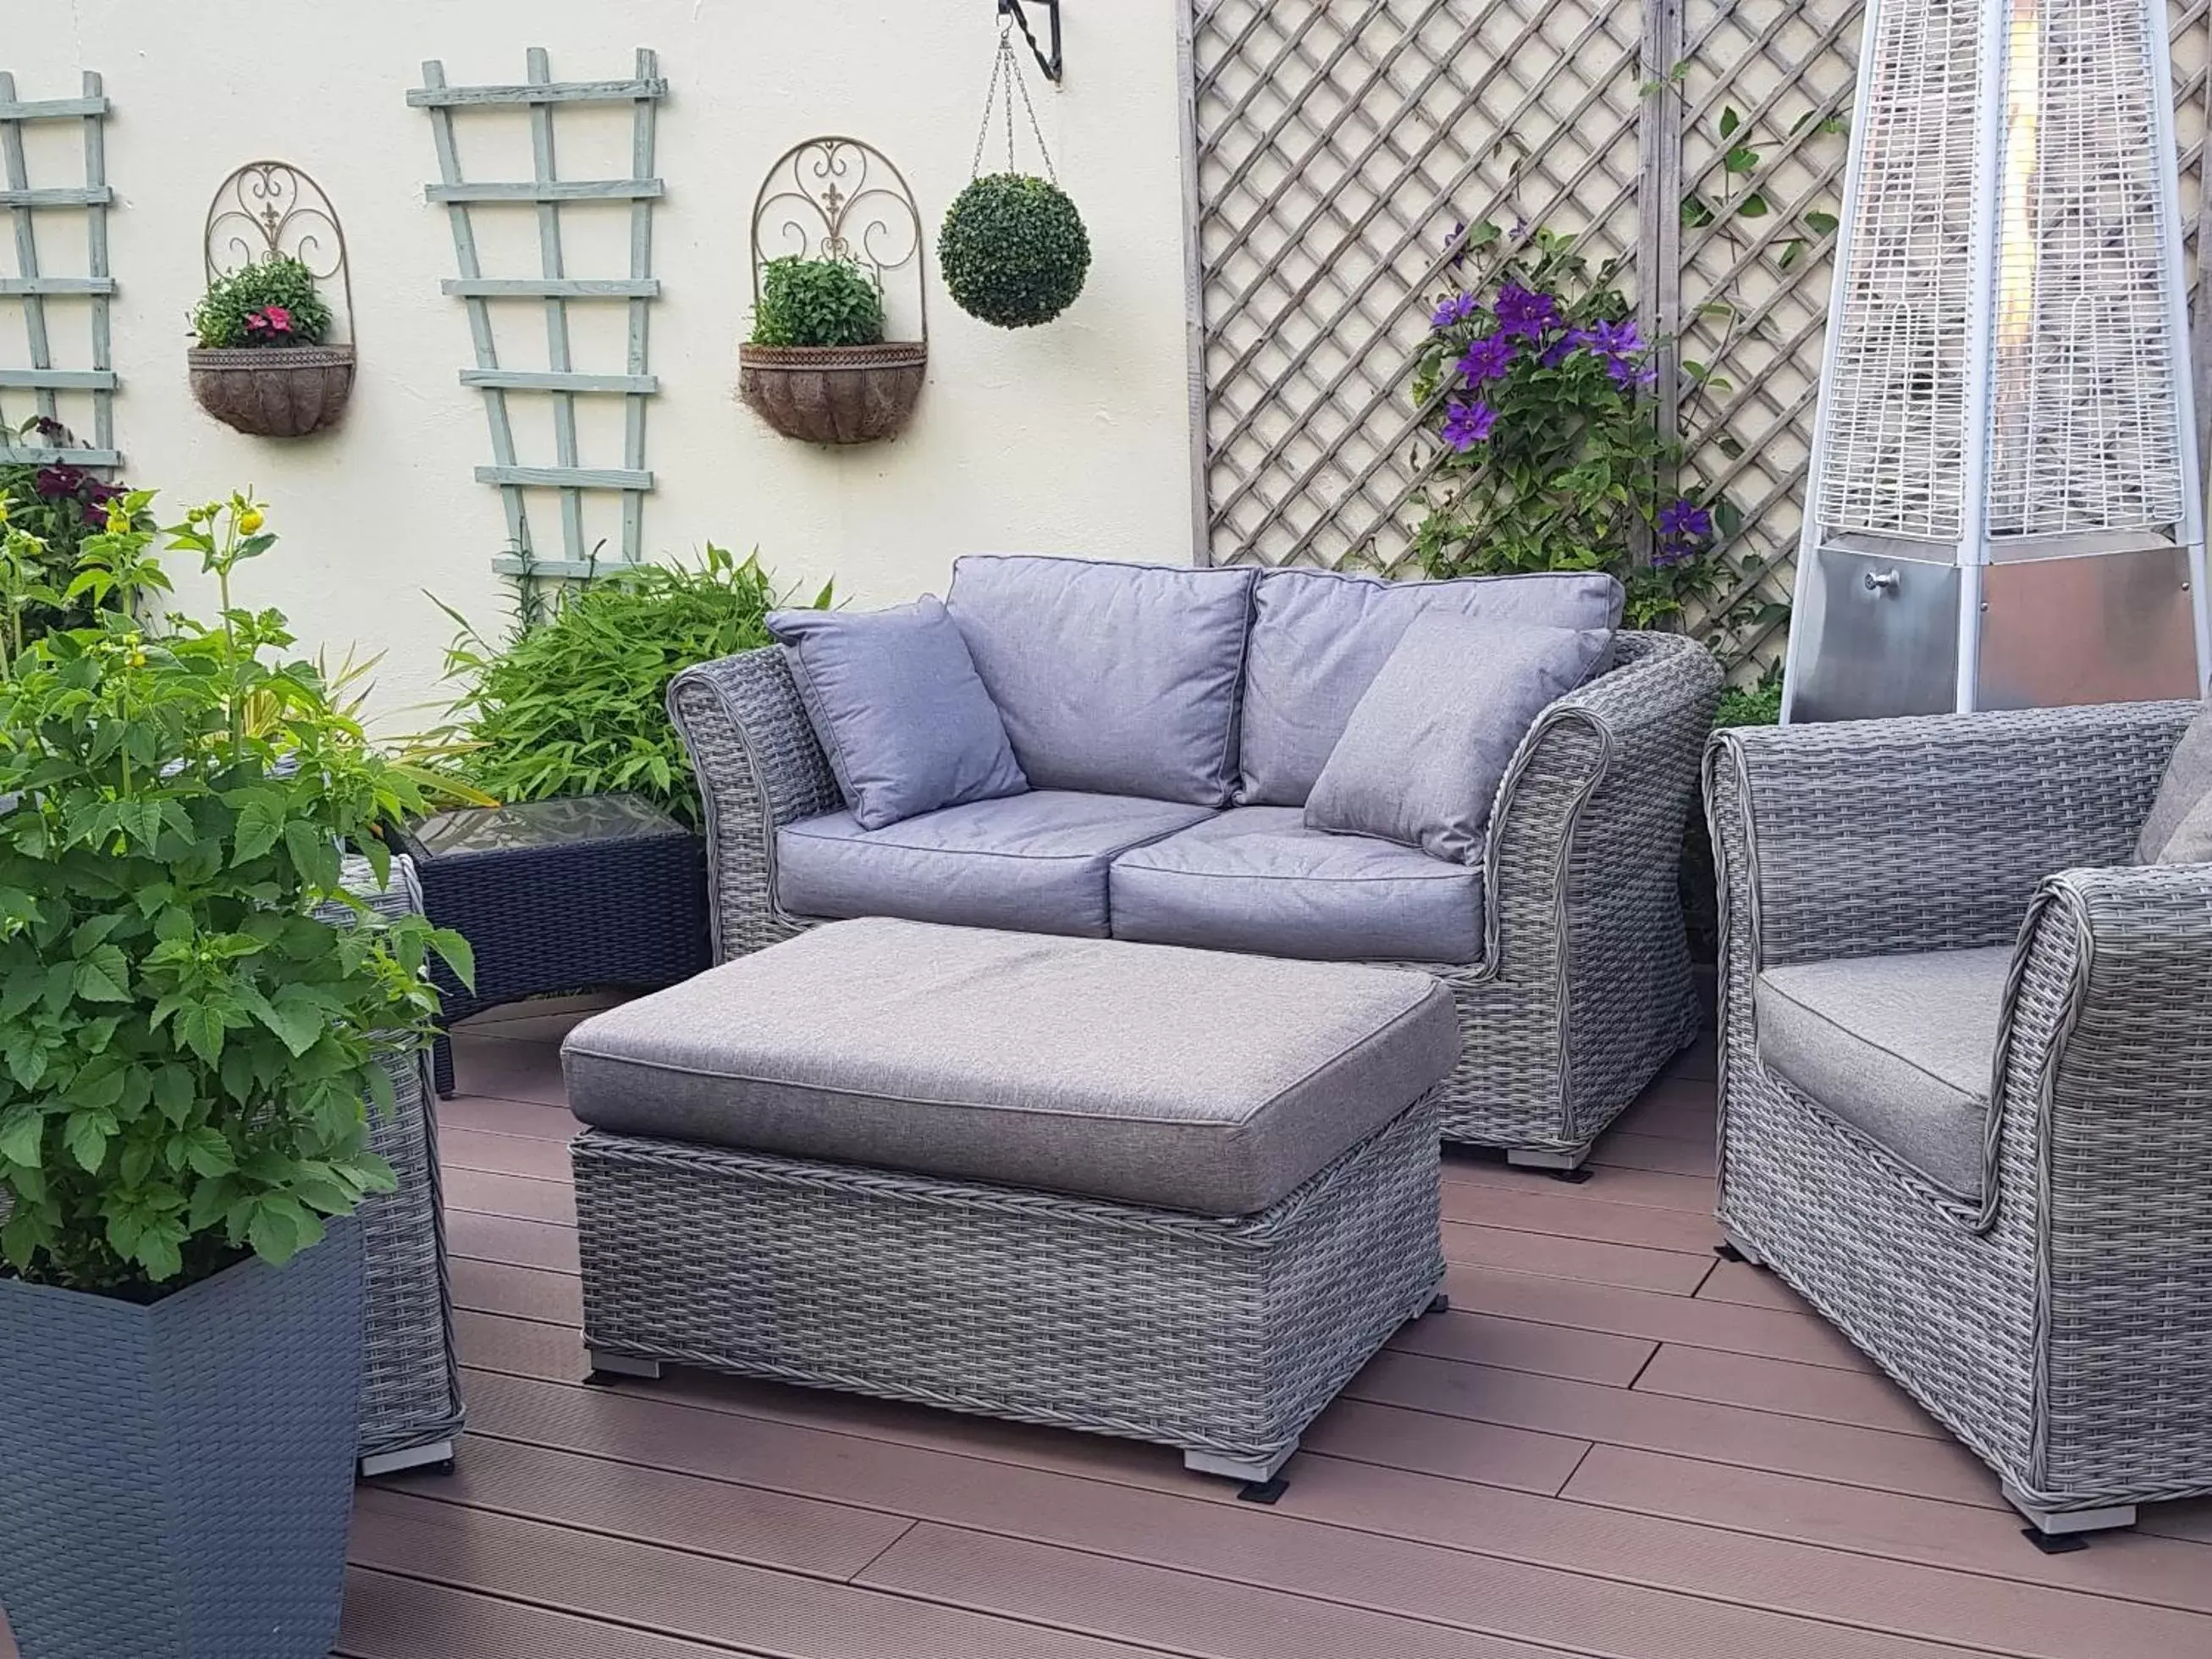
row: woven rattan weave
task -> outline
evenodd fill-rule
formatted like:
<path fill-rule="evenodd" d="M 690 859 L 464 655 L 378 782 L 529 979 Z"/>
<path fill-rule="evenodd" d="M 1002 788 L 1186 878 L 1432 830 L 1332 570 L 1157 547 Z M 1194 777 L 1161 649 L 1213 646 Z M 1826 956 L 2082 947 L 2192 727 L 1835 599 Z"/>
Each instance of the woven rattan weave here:
<path fill-rule="evenodd" d="M 364 1472 L 373 1474 L 449 1460 L 465 1419 L 450 1310 L 449 1284 L 428 1052 L 421 1047 L 389 1054 L 384 1063 L 394 1091 L 395 1109 L 388 1115 L 371 1111 L 371 1148 L 392 1165 L 398 1180 L 397 1190 L 368 1200 L 359 1213 L 363 1237 L 365 1299 L 360 1455 Z M 398 857 L 389 885 L 379 890 L 365 859 L 347 860 L 345 884 L 388 916 L 421 912 L 422 900 L 410 860 Z"/>
<path fill-rule="evenodd" d="M 586 1131 L 573 1146 L 587 1340 L 595 1364 L 654 1375 L 660 1363 L 682 1364 L 1176 1446 L 1206 1471 L 1265 1480 L 1290 1454 L 1307 1425 L 1401 1324 L 1427 1308 L 1442 1285 L 1435 1095 L 1430 1095 L 1258 1215 L 1226 1220 L 1044 1193 Z"/>
<path fill-rule="evenodd" d="M 2048 1531 L 2125 1523 L 2136 1504 L 2212 1492 L 2212 1249 L 2206 1172 L 2212 1160 L 2212 866 L 2123 867 L 2191 704 L 2167 703 L 1856 722 L 1720 734 L 1706 756 L 1708 803 L 1722 881 L 1720 1214 L 1723 1224 L 1997 1472 L 2011 1500 Z M 1814 960 L 2002 945 L 2018 939 L 1998 1055 L 1984 1204 L 1951 1200 L 1762 1066 L 1751 988 L 1764 968 Z"/>
<path fill-rule="evenodd" d="M 1483 962 L 1469 966 L 1419 964 L 1445 981 L 1459 1006 L 1464 1034 L 1461 1060 L 1443 1095 L 1445 1139 L 1508 1149 L 1529 1160 L 1571 1165 L 1695 1031 L 1698 1018 L 1678 886 L 1679 846 L 1696 785 L 1697 760 L 1719 692 L 1719 673 L 1703 647 L 1675 635 L 1628 632 L 1618 636 L 1617 667 L 1550 707 L 1527 735 L 1500 790 L 1485 859 L 1486 945 Z M 842 804 L 781 656 L 769 648 L 688 669 L 671 685 L 670 707 L 700 777 L 707 821 L 708 876 L 717 960 L 763 948 L 812 923 L 781 910 L 775 898 L 775 830 Z"/>

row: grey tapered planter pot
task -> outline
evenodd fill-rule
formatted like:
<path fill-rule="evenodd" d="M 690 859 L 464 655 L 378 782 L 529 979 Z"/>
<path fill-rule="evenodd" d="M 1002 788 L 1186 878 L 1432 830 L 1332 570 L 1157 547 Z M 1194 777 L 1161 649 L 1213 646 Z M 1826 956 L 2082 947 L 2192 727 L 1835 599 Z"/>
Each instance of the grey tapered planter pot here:
<path fill-rule="evenodd" d="M 281 1272 L 251 1261 L 149 1307 L 0 1279 L 0 1598 L 23 1659 L 326 1659 L 339 1629 L 358 1419 L 362 1307 L 360 1230 L 349 1220 Z"/>

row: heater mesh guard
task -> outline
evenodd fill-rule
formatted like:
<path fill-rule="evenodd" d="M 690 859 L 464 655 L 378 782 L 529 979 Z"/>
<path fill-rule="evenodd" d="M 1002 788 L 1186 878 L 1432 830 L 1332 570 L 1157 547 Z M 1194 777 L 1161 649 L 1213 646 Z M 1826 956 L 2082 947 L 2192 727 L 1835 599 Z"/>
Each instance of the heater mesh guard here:
<path fill-rule="evenodd" d="M 2165 23 L 2139 0 L 2008 0 L 1999 59 L 1985 62 L 1981 6 L 1970 0 L 1883 0 L 1875 27 L 1858 190 L 1844 208 L 1850 245 L 1832 310 L 1835 335 L 1817 499 L 1826 532 L 1863 531 L 1953 544 L 1967 539 L 1969 451 L 1986 447 L 1986 533 L 1997 538 L 2175 526 L 2183 519 L 2184 471 L 2175 373 L 2180 356 L 2171 288 L 2181 276 L 2166 261 L 2174 179 L 2152 100 L 2162 94 L 2148 30 Z M 1987 413 L 1972 410 L 1977 313 L 1985 314 L 1991 355 Z M 1985 178 L 1978 151 L 1991 99 L 2003 133 L 1999 163 Z"/>

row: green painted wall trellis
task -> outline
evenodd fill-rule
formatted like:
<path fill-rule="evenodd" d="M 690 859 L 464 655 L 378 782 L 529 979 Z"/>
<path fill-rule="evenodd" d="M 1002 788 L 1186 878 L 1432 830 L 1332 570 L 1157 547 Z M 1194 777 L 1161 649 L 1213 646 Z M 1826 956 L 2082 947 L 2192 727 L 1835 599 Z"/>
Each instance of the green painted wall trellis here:
<path fill-rule="evenodd" d="M 0 278 L 0 299 L 20 301 L 29 362 L 23 367 L 0 367 L 0 394 L 28 391 L 35 415 L 62 421 L 61 393 L 88 393 L 93 416 L 91 444 L 62 448 L 26 447 L 15 441 L 16 413 L 0 407 L 0 460 L 65 461 L 81 466 L 112 470 L 121 464 L 115 441 L 112 402 L 118 382 L 111 356 L 110 303 L 116 287 L 109 268 L 106 214 L 113 197 L 105 174 L 104 122 L 109 108 L 99 73 L 86 71 L 78 97 L 41 100 L 20 100 L 13 74 L 0 70 L 0 166 L 5 166 L 0 204 L 12 210 L 15 275 Z M 84 181 L 82 186 L 32 186 L 23 130 L 32 123 L 81 122 L 83 135 Z M 57 210 L 82 210 L 88 256 L 84 275 L 52 276 L 41 270 L 35 216 Z M 88 368 L 60 368 L 54 362 L 49 301 L 84 301 L 91 337 Z"/>
<path fill-rule="evenodd" d="M 667 89 L 653 51 L 639 48 L 633 77 L 625 81 L 555 82 L 544 49 L 531 48 L 523 84 L 449 87 L 439 60 L 423 63 L 423 85 L 407 93 L 408 103 L 429 113 L 441 176 L 426 191 L 428 202 L 447 207 L 459 274 L 441 286 L 466 305 L 477 364 L 459 379 L 484 393 L 494 464 L 476 469 L 476 478 L 501 489 L 512 552 L 495 563 L 504 574 L 580 578 L 617 562 L 599 559 L 585 541 L 583 501 L 586 490 L 622 493 L 621 562 L 641 560 L 643 496 L 654 487 L 646 460 L 647 401 L 659 388 L 648 368 L 649 308 L 660 287 L 652 274 L 652 207 L 665 188 L 654 173 L 655 118 Z M 556 106 L 633 106 L 633 175 L 626 179 L 562 180 L 556 175 L 553 118 Z M 533 178 L 527 181 L 465 181 L 455 134 L 456 109 L 526 109 L 531 124 Z M 570 276 L 562 245 L 562 204 L 609 200 L 630 203 L 629 273 L 619 279 Z M 542 273 L 537 277 L 487 276 L 483 270 L 471 214 L 479 205 L 533 204 L 538 222 Z M 629 307 L 626 361 L 620 374 L 580 372 L 571 351 L 568 308 L 572 303 L 611 303 Z M 502 368 L 493 328 L 492 301 L 533 298 L 544 301 L 548 367 L 543 371 Z M 623 465 L 617 468 L 585 467 L 579 454 L 575 399 L 615 395 L 625 399 Z M 556 465 L 524 465 L 517 453 L 508 401 L 513 393 L 542 393 L 551 399 Z M 556 491 L 562 529 L 560 556 L 541 556 L 533 538 L 526 491 Z"/>

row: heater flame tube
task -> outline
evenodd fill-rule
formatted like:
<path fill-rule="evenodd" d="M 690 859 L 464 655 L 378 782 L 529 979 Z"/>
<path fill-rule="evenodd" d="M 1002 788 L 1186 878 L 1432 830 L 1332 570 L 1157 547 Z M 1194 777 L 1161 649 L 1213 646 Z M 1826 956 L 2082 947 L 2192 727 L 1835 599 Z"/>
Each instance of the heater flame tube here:
<path fill-rule="evenodd" d="M 2002 476 L 2008 463 L 2017 465 L 2028 450 L 2037 260 L 2033 194 L 2038 158 L 2041 33 L 2038 0 L 2013 0 L 2005 64 L 2006 112 L 2000 213 L 1992 407 L 1992 475 Z M 1997 522 L 1993 517 L 1986 527 L 1991 537 L 2020 534 L 2025 526 Z"/>

